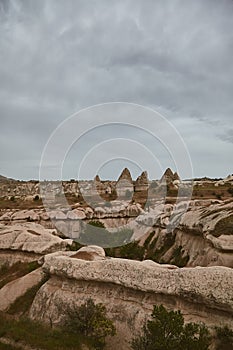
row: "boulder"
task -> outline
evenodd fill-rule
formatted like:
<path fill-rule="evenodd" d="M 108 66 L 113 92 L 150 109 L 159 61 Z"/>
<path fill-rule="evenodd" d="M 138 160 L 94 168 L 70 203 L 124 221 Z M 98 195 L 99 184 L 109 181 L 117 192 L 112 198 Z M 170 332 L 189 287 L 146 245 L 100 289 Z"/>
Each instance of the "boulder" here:
<path fill-rule="evenodd" d="M 46 229 L 42 226 L 38 224 L 34 223 L 18 223 L 13 225 L 0 225 L 0 249 L 22 251 L 35 253 L 40 254 L 45 254 L 59 250 L 64 250 L 70 245 L 70 241 L 65 241 L 57 236 L 57 231 L 54 229 Z"/>
<path fill-rule="evenodd" d="M 73 210 L 68 212 L 67 215 L 67 219 L 74 220 L 78 220 L 85 219 L 86 217 L 86 215 L 84 211 L 83 210 L 75 209 Z"/>
<path fill-rule="evenodd" d="M 91 261 L 102 260 L 106 259 L 105 258 L 105 253 L 104 249 L 98 246 L 92 245 L 84 247 L 83 247 L 78 250 L 75 254 L 70 257 L 80 259 Z"/>

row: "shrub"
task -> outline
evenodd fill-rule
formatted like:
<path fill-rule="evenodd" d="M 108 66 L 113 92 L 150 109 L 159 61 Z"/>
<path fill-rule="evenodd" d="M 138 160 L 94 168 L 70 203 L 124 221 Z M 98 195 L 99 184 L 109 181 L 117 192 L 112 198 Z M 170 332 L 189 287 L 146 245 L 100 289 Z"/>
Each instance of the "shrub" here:
<path fill-rule="evenodd" d="M 233 348 L 233 331 L 226 326 L 222 327 L 216 327 L 216 331 L 217 337 L 218 342 L 216 350 L 232 350 Z"/>
<path fill-rule="evenodd" d="M 209 332 L 205 326 L 194 323 L 190 323 L 184 324 L 184 320 L 180 311 L 167 311 L 162 305 L 158 306 L 155 305 L 151 316 L 151 320 L 147 321 L 143 328 L 143 333 L 132 341 L 131 345 L 133 350 L 209 350 L 210 340 Z"/>
<path fill-rule="evenodd" d="M 116 332 L 115 328 L 112 321 L 107 318 L 106 313 L 106 309 L 104 305 L 100 304 L 94 304 L 93 299 L 88 299 L 85 303 L 80 306 L 73 305 L 72 307 L 67 307 L 66 311 L 66 317 L 64 321 L 64 326 L 67 332 L 75 334 L 82 334 L 91 341 L 95 349 L 103 349 L 105 345 L 105 340 L 106 336 L 114 336 Z"/>
<path fill-rule="evenodd" d="M 140 246 L 139 246 L 138 242 L 135 241 L 121 247 L 120 250 L 120 257 L 123 258 L 138 260 L 143 260 L 145 249 L 144 247 Z"/>
<path fill-rule="evenodd" d="M 88 224 L 92 226 L 101 228 L 105 228 L 105 225 L 101 222 L 97 220 L 93 220 L 88 223 Z"/>

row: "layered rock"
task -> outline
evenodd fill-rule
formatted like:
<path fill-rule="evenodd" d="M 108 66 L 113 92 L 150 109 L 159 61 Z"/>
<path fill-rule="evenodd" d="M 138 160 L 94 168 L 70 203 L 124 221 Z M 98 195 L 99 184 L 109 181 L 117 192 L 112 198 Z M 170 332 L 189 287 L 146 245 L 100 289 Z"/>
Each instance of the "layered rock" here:
<path fill-rule="evenodd" d="M 209 199 L 209 201 L 193 201 L 190 203 L 184 201 L 175 206 L 170 204 L 158 206 L 153 210 L 138 216 L 134 225 L 135 239 L 139 239 L 142 245 L 150 233 L 154 232 L 151 238 L 151 244 L 154 240 L 154 252 L 162 251 L 158 259 L 168 262 L 174 262 L 174 256 L 179 255 L 179 259 L 185 261 L 185 265 L 192 266 L 213 266 L 220 265 L 233 267 L 233 201 L 212 203 Z M 147 225 L 149 231 L 144 237 L 140 237 L 142 231 L 145 230 Z M 186 214 L 185 209 L 190 204 Z"/>
<path fill-rule="evenodd" d="M 126 198 L 130 199 L 132 195 L 134 189 L 133 184 L 132 178 L 130 172 L 126 167 L 122 172 L 117 181 L 116 185 L 116 189 L 118 197 L 119 198 Z"/>
<path fill-rule="evenodd" d="M 90 261 L 72 257 L 71 252 L 62 254 L 56 253 L 45 256 L 43 270 L 51 276 L 50 280 L 41 287 L 35 298 L 30 311 L 30 317 L 37 320 L 59 324 L 62 320 L 62 305 L 66 304 L 73 305 L 74 303 L 79 305 L 89 298 L 102 303 L 106 306 L 108 315 L 115 323 L 117 330 L 117 336 L 112 340 L 106 349 L 130 349 L 129 344 L 130 337 L 135 336 L 139 332 L 145 319 L 150 315 L 154 304 L 163 304 L 170 309 L 179 309 L 183 312 L 186 321 L 203 321 L 209 326 L 224 324 L 233 325 L 233 270 L 225 267 L 193 268 L 174 269 L 148 261 L 141 262 L 124 259 L 103 258 L 99 260 Z"/>
<path fill-rule="evenodd" d="M 180 178 L 177 172 L 173 173 L 173 171 L 169 168 L 167 168 L 162 177 L 160 181 L 162 183 L 167 184 L 169 185 L 174 183 L 175 181 L 175 185 L 176 184 L 180 182 Z"/>
<path fill-rule="evenodd" d="M 72 245 L 72 240 L 64 240 L 57 236 L 57 232 L 56 229 L 46 229 L 42 226 L 38 224 L 34 223 L 19 223 L 12 225 L 6 225 L 0 224 L 0 250 L 6 250 L 19 251 L 24 252 L 40 254 L 45 254 L 59 250 L 65 250 L 68 246 Z"/>
<path fill-rule="evenodd" d="M 135 192 L 146 191 L 147 191 L 147 190 L 149 186 L 149 182 L 148 175 L 146 171 L 145 171 L 136 179 L 134 189 L 135 187 Z"/>

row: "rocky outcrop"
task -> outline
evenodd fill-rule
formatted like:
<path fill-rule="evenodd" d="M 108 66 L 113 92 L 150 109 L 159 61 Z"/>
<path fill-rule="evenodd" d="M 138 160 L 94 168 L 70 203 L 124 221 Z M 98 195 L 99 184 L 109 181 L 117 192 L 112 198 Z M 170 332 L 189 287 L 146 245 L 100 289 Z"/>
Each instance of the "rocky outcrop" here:
<path fill-rule="evenodd" d="M 34 223 L 19 223 L 12 225 L 6 225 L 0 224 L 0 250 L 7 250 L 27 252 L 39 254 L 45 254 L 59 250 L 65 250 L 68 246 L 72 245 L 72 240 L 64 240 L 57 236 L 57 232 L 56 229 L 46 229 L 42 226 L 38 224 Z"/>
<path fill-rule="evenodd" d="M 118 197 L 118 199 L 123 198 L 130 199 L 132 195 L 134 189 L 133 184 L 132 178 L 130 173 L 128 169 L 126 167 L 122 172 L 117 181 L 116 185 L 116 189 Z"/>
<path fill-rule="evenodd" d="M 124 168 L 124 169 L 120 175 L 117 181 L 119 182 L 119 181 L 123 180 L 127 180 L 127 181 L 132 183 L 132 178 L 129 170 L 127 169 L 129 168 Z"/>
<path fill-rule="evenodd" d="M 229 175 L 225 178 L 216 182 L 215 185 L 216 187 L 221 186 L 225 186 L 223 185 L 228 184 L 233 185 L 233 174 Z"/>
<path fill-rule="evenodd" d="M 40 289 L 35 298 L 30 311 L 30 317 L 37 320 L 59 324 L 62 320 L 62 306 L 66 304 L 72 305 L 74 303 L 79 305 L 88 298 L 92 298 L 96 302 L 101 302 L 106 306 L 108 315 L 115 323 L 117 330 L 117 336 L 113 339 L 106 349 L 129 349 L 129 340 L 139 332 L 145 319 L 150 315 L 154 304 L 163 304 L 170 309 L 180 309 L 184 315 L 186 321 L 202 321 L 211 326 L 223 324 L 233 325 L 233 298 L 232 294 L 233 284 L 233 270 L 225 267 L 191 268 L 174 269 L 148 261 L 141 262 L 124 259 L 107 258 L 96 261 L 89 261 L 78 258 L 72 258 L 71 252 L 56 253 L 45 256 L 43 270 L 52 277 Z"/>
<path fill-rule="evenodd" d="M 147 190 L 149 186 L 149 182 L 148 175 L 146 171 L 145 171 L 136 179 L 134 187 L 135 191 L 136 192 L 147 191 Z"/>
<path fill-rule="evenodd" d="M 180 182 L 180 178 L 177 172 L 173 173 L 173 171 L 169 168 L 167 168 L 162 177 L 160 181 L 160 183 L 161 183 L 165 184 L 170 185 L 175 183 L 176 184 Z"/>
<path fill-rule="evenodd" d="M 157 254 L 158 260 L 177 264 L 178 260 L 188 266 L 213 266 L 220 265 L 233 267 L 233 201 L 224 202 L 206 201 L 192 201 L 186 213 L 183 210 L 187 207 L 188 203 L 184 201 L 175 206 L 170 204 L 163 206 L 157 207 L 147 213 L 142 214 L 136 218 L 134 225 L 135 239 L 139 239 L 142 245 L 152 232 L 155 232 L 151 236 L 149 244 L 153 242 L 153 249 Z M 137 232 L 142 232 L 142 227 L 151 226 L 148 233 L 142 237 L 136 236 Z"/>
<path fill-rule="evenodd" d="M 45 277 L 45 275 L 41 268 L 39 268 L 24 276 L 10 282 L 0 289 L 0 310 L 3 311 L 7 311 L 7 310 L 16 300 L 18 298 L 24 295 L 28 290 L 42 282 Z"/>

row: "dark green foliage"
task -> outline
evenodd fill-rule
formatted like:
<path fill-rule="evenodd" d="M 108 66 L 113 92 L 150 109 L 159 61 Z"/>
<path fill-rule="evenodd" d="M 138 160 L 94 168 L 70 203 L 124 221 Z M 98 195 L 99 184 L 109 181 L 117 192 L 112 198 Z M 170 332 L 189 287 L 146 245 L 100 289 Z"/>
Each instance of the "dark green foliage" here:
<path fill-rule="evenodd" d="M 233 348 L 233 331 L 226 326 L 222 327 L 218 327 L 216 328 L 217 342 L 217 346 L 216 350 L 232 350 Z"/>
<path fill-rule="evenodd" d="M 104 223 L 101 222 L 97 220 L 92 220 L 94 221 L 90 221 L 88 224 L 94 227 L 105 228 L 105 227 Z"/>
<path fill-rule="evenodd" d="M 99 221 L 90 221 L 86 226 L 84 231 L 80 236 L 80 240 L 84 245 L 93 244 L 98 245 L 104 247 L 114 247 L 120 246 L 129 242 L 133 234 L 133 230 L 126 228 L 113 232 L 109 232 L 105 227 L 103 223 Z"/>
<path fill-rule="evenodd" d="M 168 311 L 161 305 L 159 306 L 155 306 L 150 319 L 144 326 L 142 335 L 134 339 L 131 344 L 133 350 L 205 350 L 209 349 L 210 339 L 209 332 L 205 326 L 194 323 L 190 323 L 184 324 L 184 320 L 180 311 Z"/>
<path fill-rule="evenodd" d="M 106 336 L 112 336 L 116 334 L 115 328 L 112 321 L 107 318 L 106 313 L 106 309 L 104 305 L 100 304 L 94 304 L 93 299 L 88 299 L 85 303 L 80 306 L 73 305 L 73 307 L 67 307 L 66 312 L 66 317 L 64 321 L 64 326 L 68 333 L 75 334 L 77 333 L 82 334 L 91 341 L 95 349 L 103 349 L 105 344 L 105 340 Z"/>
<path fill-rule="evenodd" d="M 41 324 L 37 322 L 34 322 L 26 318 L 22 318 L 17 320 L 13 318 L 6 317 L 2 312 L 0 315 L 1 319 L 0 326 L 0 337 L 4 337 L 16 342 L 21 342 L 25 343 L 30 346 L 34 349 L 53 350 L 81 350 L 83 347 L 80 345 L 84 343 L 89 345 L 82 335 L 70 334 L 66 333 L 61 329 L 51 329 L 50 327 Z M 0 344 L 0 349 L 8 350 L 14 349 L 14 347 L 5 347 Z M 20 347 L 21 350 L 25 347 Z"/>
<path fill-rule="evenodd" d="M 171 233 L 167 233 L 167 234 L 164 240 L 163 245 L 160 249 L 155 250 L 155 246 L 157 242 L 157 239 L 153 239 L 152 237 L 152 240 L 148 246 L 146 251 L 146 255 L 145 257 L 146 259 L 150 259 L 156 262 L 161 263 L 162 261 L 162 256 L 172 247 L 175 242 L 175 235 Z"/>
<path fill-rule="evenodd" d="M 9 309 L 8 308 L 8 313 L 11 314 L 18 314 L 23 315 L 27 313 L 34 299 L 37 292 L 40 288 L 48 279 L 47 277 L 43 277 L 45 278 L 39 283 L 31 288 L 27 290 L 25 294 L 17 298 L 13 304 L 12 303 Z"/>
<path fill-rule="evenodd" d="M 120 248 L 120 257 L 130 259 L 139 260 L 143 260 L 145 249 L 143 246 L 139 246 L 139 244 L 135 241 L 121 247 Z"/>
<path fill-rule="evenodd" d="M 155 232 L 153 231 L 152 231 L 147 238 L 144 243 L 144 247 L 147 248 L 151 241 L 154 236 Z"/>
<path fill-rule="evenodd" d="M 0 343 L 0 350 L 14 350 L 19 348 L 16 348 L 8 344 L 6 344 Z"/>
<path fill-rule="evenodd" d="M 28 273 L 32 272 L 33 271 L 39 267 L 40 266 L 37 261 L 31 261 L 33 262 L 28 262 Z"/>
<path fill-rule="evenodd" d="M 189 260 L 189 256 L 187 255 L 183 256 L 182 247 L 183 246 L 180 246 L 176 248 L 173 254 L 173 259 L 171 260 L 171 264 L 173 264 L 179 267 L 185 267 L 187 264 Z"/>
<path fill-rule="evenodd" d="M 82 247 L 84 246 L 82 245 L 78 242 L 74 240 L 73 241 L 71 246 L 70 244 L 67 248 L 67 250 L 72 251 L 76 251 Z"/>

